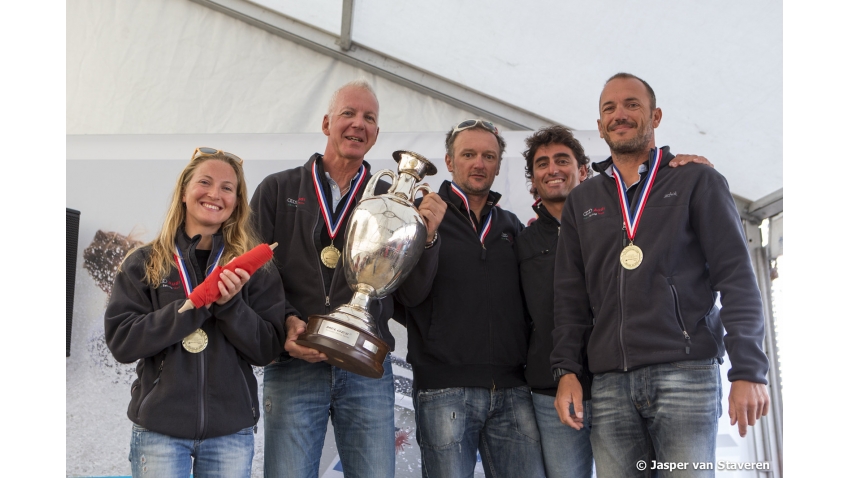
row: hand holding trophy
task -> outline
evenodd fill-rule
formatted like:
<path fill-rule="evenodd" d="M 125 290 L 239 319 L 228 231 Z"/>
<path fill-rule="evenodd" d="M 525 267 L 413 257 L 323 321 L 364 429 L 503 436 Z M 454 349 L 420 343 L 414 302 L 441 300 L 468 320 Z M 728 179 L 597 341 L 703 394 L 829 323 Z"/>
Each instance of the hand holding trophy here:
<path fill-rule="evenodd" d="M 347 228 L 342 261 L 342 265 L 347 282 L 354 292 L 352 299 L 329 314 L 309 316 L 306 330 L 295 342 L 299 345 L 316 349 L 326 354 L 331 365 L 371 378 L 380 378 L 384 372 L 382 364 L 389 350 L 388 346 L 378 335 L 377 325 L 368 310 L 371 301 L 382 298 L 393 292 L 404 280 L 417 263 L 424 249 L 427 231 L 424 221 L 412 202 L 416 192 L 431 193 L 427 184 L 416 185 L 426 176 L 436 174 L 437 168 L 421 155 L 408 151 L 395 151 L 392 156 L 398 164 L 398 173 L 385 169 L 376 173 L 368 183 L 361 200 L 352 213 Z M 381 176 L 390 176 L 394 181 L 386 194 L 375 196 L 375 189 Z"/>

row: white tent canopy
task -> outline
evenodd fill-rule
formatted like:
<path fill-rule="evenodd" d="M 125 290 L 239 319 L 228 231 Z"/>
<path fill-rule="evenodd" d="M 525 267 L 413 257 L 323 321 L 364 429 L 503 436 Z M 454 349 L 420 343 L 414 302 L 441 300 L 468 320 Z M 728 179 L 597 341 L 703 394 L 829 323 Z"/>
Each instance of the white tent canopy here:
<path fill-rule="evenodd" d="M 346 80 L 364 76 L 374 81 L 382 107 L 380 122 L 383 132 L 446 131 L 455 121 L 476 116 L 490 117 L 507 129 L 534 128 L 552 121 L 580 130 L 596 130 L 598 96 L 605 79 L 619 71 L 633 72 L 653 85 L 665 117 L 656 133 L 661 144 L 670 144 L 675 152 L 704 154 L 726 176 L 735 195 L 753 202 L 782 189 L 782 4 L 777 2 L 621 1 L 578 2 L 544 1 L 525 4 L 505 0 L 404 2 L 331 0 L 304 2 L 273 0 L 122 1 L 83 0 L 68 6 L 68 81 L 67 134 L 302 133 L 317 132 L 330 92 Z M 350 50 L 336 44 L 344 20 L 350 21 Z M 347 17 L 346 4 L 354 4 Z"/>

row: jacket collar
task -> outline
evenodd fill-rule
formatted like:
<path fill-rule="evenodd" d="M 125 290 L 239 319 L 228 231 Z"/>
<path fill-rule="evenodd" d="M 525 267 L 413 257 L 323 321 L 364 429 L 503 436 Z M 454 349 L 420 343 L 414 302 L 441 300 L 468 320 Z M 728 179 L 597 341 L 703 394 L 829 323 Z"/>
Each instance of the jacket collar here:
<path fill-rule="evenodd" d="M 201 235 L 199 234 L 193 237 L 189 237 L 185 230 L 184 225 L 181 225 L 179 229 L 178 229 L 176 241 L 178 246 L 184 254 L 194 255 L 195 248 L 201 239 Z M 213 241 L 212 250 L 216 252 L 223 246 L 223 236 L 220 230 L 213 235 Z"/>
<path fill-rule="evenodd" d="M 545 207 L 542 202 L 536 204 L 532 206 L 532 208 L 538 216 L 537 220 L 542 221 L 545 223 L 551 224 L 556 226 L 560 226 L 559 222 Z"/>
<path fill-rule="evenodd" d="M 319 153 L 314 153 L 307 162 L 302 166 L 306 169 L 308 178 L 312 178 L 312 166 L 314 162 L 316 163 L 317 171 L 319 177 L 322 183 L 322 187 L 327 198 L 331 195 L 330 186 L 323 167 L 323 155 Z M 371 165 L 364 159 L 363 164 L 365 168 L 366 177 L 369 178 L 371 174 Z M 365 186 L 357 193 L 362 195 L 362 193 L 365 189 Z"/>
<path fill-rule="evenodd" d="M 594 171 L 604 174 L 607 169 L 613 164 L 613 160 L 610 156 L 605 160 L 600 162 L 592 163 L 592 167 Z M 669 152 L 669 146 L 662 146 L 662 151 L 661 168 L 666 167 L 669 163 L 669 162 L 676 156 Z M 649 157 L 648 156 L 644 163 L 648 168 Z"/>
<path fill-rule="evenodd" d="M 444 180 L 439 191 L 439 195 L 443 197 L 443 199 L 451 203 L 461 211 L 468 213 L 466 205 L 460 197 L 451 190 L 451 181 Z M 490 190 L 488 193 L 488 197 L 485 205 L 480 216 L 486 217 L 495 205 L 496 206 L 501 197 L 500 193 Z"/>
<path fill-rule="evenodd" d="M 202 282 L 203 277 L 197 277 L 195 270 L 195 266 L 197 262 L 195 255 L 195 250 L 201 239 L 201 235 L 199 234 L 192 237 L 188 236 L 183 225 L 181 225 L 177 233 L 176 242 L 184 261 L 193 266 L 189 267 L 188 264 L 186 268 L 195 287 Z M 220 230 L 213 235 L 212 252 L 208 260 L 208 264 L 199 267 L 204 271 L 208 270 L 212 264 L 209 263 L 216 260 L 219 251 L 222 247 L 224 243 L 223 236 Z"/>

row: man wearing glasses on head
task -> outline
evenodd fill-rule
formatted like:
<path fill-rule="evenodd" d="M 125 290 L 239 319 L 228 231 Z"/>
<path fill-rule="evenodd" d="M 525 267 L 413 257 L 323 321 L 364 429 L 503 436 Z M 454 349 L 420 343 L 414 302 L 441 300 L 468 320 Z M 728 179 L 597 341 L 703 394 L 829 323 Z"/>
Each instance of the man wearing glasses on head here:
<path fill-rule="evenodd" d="M 439 231 L 404 284 L 396 291 L 396 297 L 407 308 L 408 360 L 413 367 L 417 439 L 422 451 L 423 477 L 472 476 L 478 450 L 488 475 L 544 477 L 539 433 L 535 422 L 531 393 L 523 379 L 530 325 L 523 307 L 514 241 L 523 226 L 515 215 L 498 207 L 500 194 L 490 190 L 501 163 L 506 143 L 493 124 L 480 120 L 467 120 L 452 128 L 447 135 L 445 163 L 453 178 L 441 185 L 438 194 L 446 206 Z"/>

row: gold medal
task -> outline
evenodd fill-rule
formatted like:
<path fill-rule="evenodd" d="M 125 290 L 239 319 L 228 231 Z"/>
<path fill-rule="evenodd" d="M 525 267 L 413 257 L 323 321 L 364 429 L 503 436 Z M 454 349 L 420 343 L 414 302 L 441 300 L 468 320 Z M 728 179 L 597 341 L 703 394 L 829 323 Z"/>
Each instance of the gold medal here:
<path fill-rule="evenodd" d="M 334 269 L 339 261 L 340 257 L 340 251 L 334 247 L 333 243 L 332 245 L 326 247 L 322 250 L 320 255 L 322 263 L 329 268 Z"/>
<path fill-rule="evenodd" d="M 628 270 L 636 269 L 641 263 L 643 258 L 643 253 L 640 248 L 632 243 L 626 247 L 621 251 L 620 258 L 621 265 Z"/>
<path fill-rule="evenodd" d="M 191 353 L 198 353 L 204 350 L 208 344 L 208 336 L 200 327 L 182 340 L 182 345 L 184 349 Z"/>

